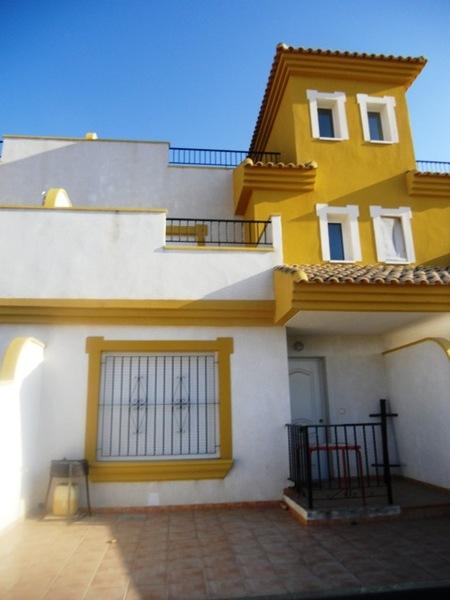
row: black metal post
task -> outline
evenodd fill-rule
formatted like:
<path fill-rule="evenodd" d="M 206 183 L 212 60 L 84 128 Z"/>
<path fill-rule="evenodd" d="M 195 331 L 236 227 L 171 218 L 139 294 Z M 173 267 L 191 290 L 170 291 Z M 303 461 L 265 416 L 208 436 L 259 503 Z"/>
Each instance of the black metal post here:
<path fill-rule="evenodd" d="M 383 469 L 384 479 L 387 489 L 387 496 L 389 504 L 393 504 L 392 484 L 390 467 L 389 454 L 387 431 L 387 418 L 386 399 L 380 399 L 380 409 L 381 429 L 382 441 L 383 463 Z"/>
<path fill-rule="evenodd" d="M 312 477 L 311 456 L 309 444 L 309 432 L 308 427 L 302 427 L 302 434 L 304 437 L 304 445 L 303 443 L 305 453 L 306 473 L 307 492 L 308 502 L 308 507 L 311 511 L 313 508 L 313 490 Z"/>

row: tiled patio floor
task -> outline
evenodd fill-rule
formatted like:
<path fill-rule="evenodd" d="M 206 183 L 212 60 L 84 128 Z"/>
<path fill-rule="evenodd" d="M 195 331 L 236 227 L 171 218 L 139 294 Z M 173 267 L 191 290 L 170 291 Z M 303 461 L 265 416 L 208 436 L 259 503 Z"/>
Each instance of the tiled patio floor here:
<path fill-rule="evenodd" d="M 306 528 L 297 523 L 287 512 L 277 508 L 166 512 L 87 518 L 69 525 L 63 522 L 30 520 L 17 524 L 0 536 L 0 598 L 20 600 L 38 599 L 55 600 L 120 600 L 230 598 L 397 584 L 450 580 L 450 519 L 411 520 Z"/>

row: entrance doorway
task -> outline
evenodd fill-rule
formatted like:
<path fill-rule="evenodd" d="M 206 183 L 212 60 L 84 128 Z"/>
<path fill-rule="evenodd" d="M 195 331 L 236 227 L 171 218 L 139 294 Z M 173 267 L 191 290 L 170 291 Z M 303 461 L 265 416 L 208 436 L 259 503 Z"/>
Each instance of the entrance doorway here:
<path fill-rule="evenodd" d="M 327 406 L 324 365 L 322 358 L 289 358 L 289 365 L 290 400 L 291 408 L 291 422 L 301 424 L 325 424 L 327 421 Z"/>

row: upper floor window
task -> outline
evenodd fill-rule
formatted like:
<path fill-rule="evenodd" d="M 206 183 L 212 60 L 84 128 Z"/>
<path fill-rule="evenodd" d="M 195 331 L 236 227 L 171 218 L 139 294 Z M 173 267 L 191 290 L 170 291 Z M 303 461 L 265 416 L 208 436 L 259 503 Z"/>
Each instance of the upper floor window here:
<path fill-rule="evenodd" d="M 316 204 L 316 212 L 319 218 L 322 255 L 323 260 L 334 262 L 352 262 L 361 260 L 361 253 L 358 223 L 359 210 L 357 206 L 353 205 L 348 205 L 344 207 L 340 207 L 330 206 L 326 204 Z"/>
<path fill-rule="evenodd" d="M 398 133 L 395 112 L 395 98 L 389 96 L 379 97 L 369 96 L 366 94 L 357 94 L 357 100 L 360 107 L 361 118 L 364 140 L 373 143 L 394 143 L 398 142 Z"/>
<path fill-rule="evenodd" d="M 309 103 L 312 134 L 312 138 L 327 140 L 343 140 L 348 139 L 348 129 L 345 108 L 346 97 L 344 92 L 325 93 L 314 90 L 307 90 L 307 96 Z"/>
<path fill-rule="evenodd" d="M 377 254 L 378 261 L 388 263 L 408 263 L 415 262 L 415 257 L 411 227 L 411 210 L 407 207 L 402 207 L 395 209 L 383 208 L 379 206 L 370 206 L 370 212 L 373 222 Z"/>

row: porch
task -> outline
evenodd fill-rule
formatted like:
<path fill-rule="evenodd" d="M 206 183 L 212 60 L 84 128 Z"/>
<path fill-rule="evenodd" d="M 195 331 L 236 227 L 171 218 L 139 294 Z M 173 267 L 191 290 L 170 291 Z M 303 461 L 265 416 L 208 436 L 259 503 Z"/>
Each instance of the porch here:
<path fill-rule="evenodd" d="M 146 513 L 101 514 L 72 523 L 32 520 L 17 523 L 0 536 L 0 595 L 3 600 L 103 600 L 190 600 L 237 598 L 285 598 L 349 597 L 375 592 L 386 597 L 422 597 L 440 597 L 448 591 L 450 583 L 450 519 L 408 520 L 317 528 L 302 528 L 286 511 L 274 506 L 263 508 L 164 510 L 153 509 Z"/>

